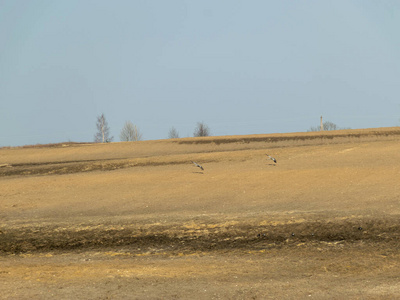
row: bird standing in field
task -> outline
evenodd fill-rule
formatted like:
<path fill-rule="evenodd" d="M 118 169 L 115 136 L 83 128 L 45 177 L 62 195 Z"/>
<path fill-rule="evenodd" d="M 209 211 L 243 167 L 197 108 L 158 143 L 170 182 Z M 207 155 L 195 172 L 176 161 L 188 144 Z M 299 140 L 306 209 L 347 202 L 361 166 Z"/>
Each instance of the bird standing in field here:
<path fill-rule="evenodd" d="M 273 163 L 277 163 L 277 160 L 273 157 L 267 154 L 266 154 L 269 158 L 270 159 L 273 161 L 275 162 Z"/>
<path fill-rule="evenodd" d="M 192 162 L 195 166 L 201 168 L 199 169 L 204 170 L 204 168 L 200 165 L 197 163 L 193 161 Z"/>

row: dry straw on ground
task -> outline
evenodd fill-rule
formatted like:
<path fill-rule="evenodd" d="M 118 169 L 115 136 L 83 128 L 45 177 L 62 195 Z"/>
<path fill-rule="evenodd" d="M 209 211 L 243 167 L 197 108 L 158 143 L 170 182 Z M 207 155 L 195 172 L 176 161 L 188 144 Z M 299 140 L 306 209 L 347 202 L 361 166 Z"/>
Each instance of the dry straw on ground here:
<path fill-rule="evenodd" d="M 78 298 L 82 299 L 119 298 L 187 298 L 195 295 L 199 299 L 224 298 L 250 299 L 281 298 L 367 298 L 396 297 L 400 288 L 397 279 L 399 267 L 399 218 L 400 128 L 374 129 L 264 135 L 196 138 L 101 144 L 80 144 L 72 143 L 0 149 L 0 289 L 4 298 Z M 205 167 L 204 172 L 193 165 L 192 159 Z M 278 158 L 276 166 L 265 154 Z"/>

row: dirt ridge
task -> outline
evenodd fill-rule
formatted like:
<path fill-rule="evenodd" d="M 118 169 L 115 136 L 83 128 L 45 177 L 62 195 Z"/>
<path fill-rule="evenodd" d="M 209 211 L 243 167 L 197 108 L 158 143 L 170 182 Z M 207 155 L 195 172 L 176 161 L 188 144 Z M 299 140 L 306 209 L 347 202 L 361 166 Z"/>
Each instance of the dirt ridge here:
<path fill-rule="evenodd" d="M 258 249 L 268 245 L 281 246 L 301 243 L 342 242 L 350 243 L 361 241 L 365 243 L 374 242 L 391 242 L 400 243 L 400 222 L 397 218 L 383 219 L 349 219 L 333 221 L 313 221 L 275 225 L 265 225 L 241 223 L 235 225 L 213 224 L 193 226 L 191 230 L 184 226 L 168 225 L 160 225 L 143 227 L 127 226 L 113 229 L 99 225 L 88 229 L 72 228 L 43 227 L 14 229 L 3 230 L 0 234 L 0 254 L 16 254 L 30 252 L 62 251 L 77 250 L 100 249 L 112 247 L 129 247 L 133 249 L 140 249 L 139 252 L 147 251 L 151 248 L 155 251 L 204 251 L 213 250 Z"/>

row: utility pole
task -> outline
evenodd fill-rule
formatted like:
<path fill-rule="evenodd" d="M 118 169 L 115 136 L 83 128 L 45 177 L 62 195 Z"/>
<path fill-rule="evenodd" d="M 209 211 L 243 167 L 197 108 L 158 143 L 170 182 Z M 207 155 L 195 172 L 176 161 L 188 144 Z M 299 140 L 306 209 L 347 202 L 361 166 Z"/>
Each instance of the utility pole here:
<path fill-rule="evenodd" d="M 324 131 L 323 123 L 323 119 L 321 114 L 320 121 L 320 131 Z"/>

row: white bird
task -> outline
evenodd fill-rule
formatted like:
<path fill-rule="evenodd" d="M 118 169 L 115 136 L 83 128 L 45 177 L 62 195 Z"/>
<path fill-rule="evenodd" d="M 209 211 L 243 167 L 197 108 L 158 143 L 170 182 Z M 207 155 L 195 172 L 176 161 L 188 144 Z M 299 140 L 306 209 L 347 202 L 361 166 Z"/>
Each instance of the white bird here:
<path fill-rule="evenodd" d="M 273 157 L 267 154 L 266 154 L 269 158 L 270 159 L 273 161 L 275 162 L 273 163 L 277 163 L 276 159 Z"/>
<path fill-rule="evenodd" d="M 204 168 L 200 165 L 193 161 L 192 162 L 195 166 L 201 168 L 199 169 L 204 170 Z"/>

